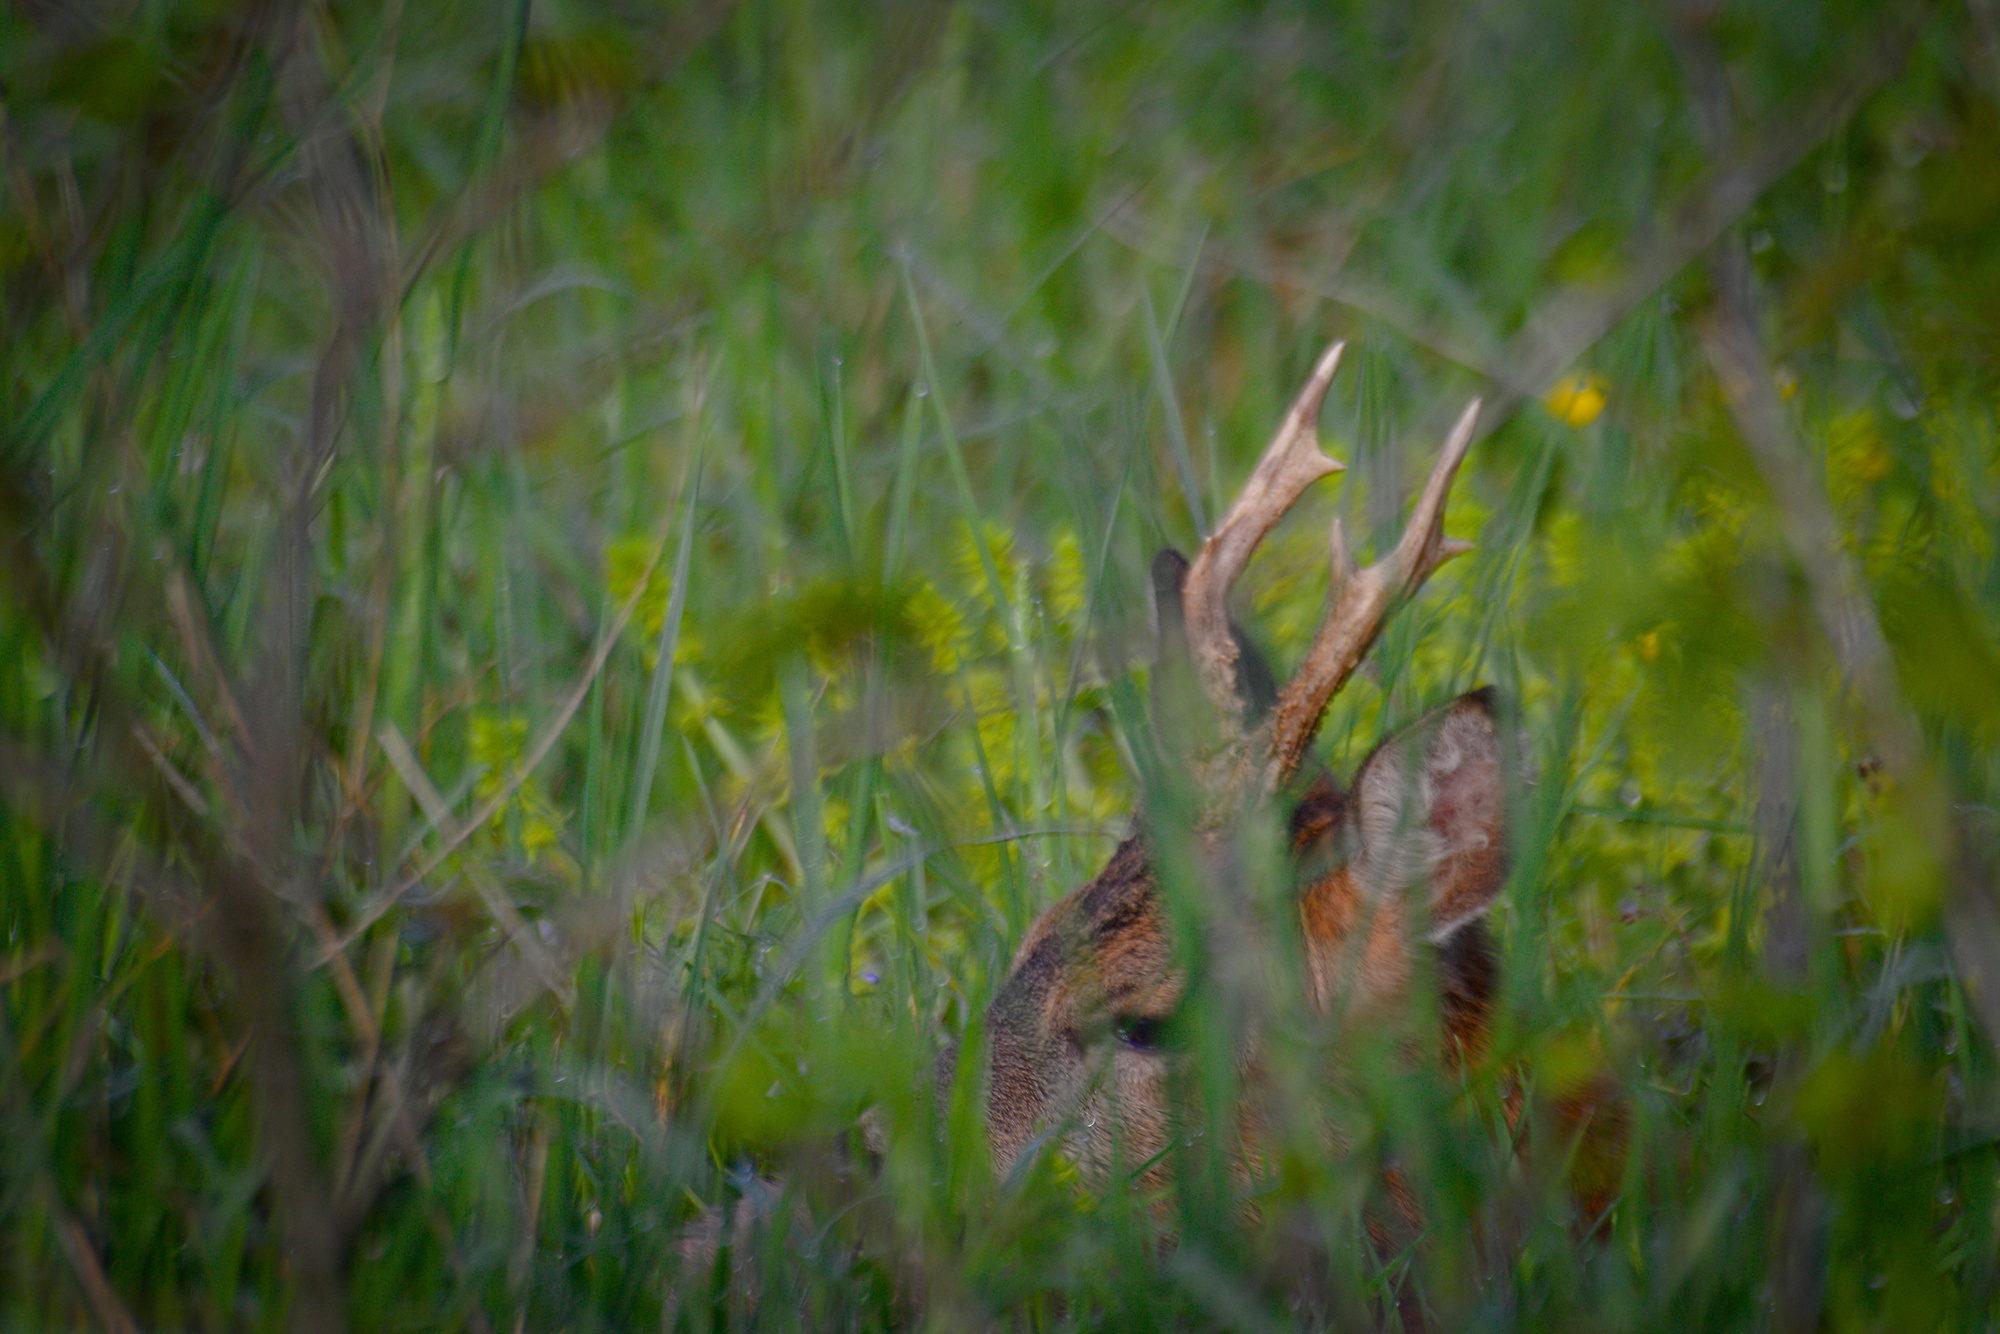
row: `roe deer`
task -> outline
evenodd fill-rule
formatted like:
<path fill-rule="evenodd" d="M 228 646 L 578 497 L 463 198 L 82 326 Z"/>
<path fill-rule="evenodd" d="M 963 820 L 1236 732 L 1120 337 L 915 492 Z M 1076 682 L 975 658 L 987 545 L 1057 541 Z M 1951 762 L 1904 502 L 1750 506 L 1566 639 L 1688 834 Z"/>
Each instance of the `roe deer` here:
<path fill-rule="evenodd" d="M 1201 808 L 1186 839 L 1207 887 L 1221 889 L 1239 816 L 1257 805 L 1289 797 L 1288 833 L 1309 1006 L 1364 1016 L 1405 999 L 1415 977 L 1435 976 L 1447 1062 L 1475 1060 L 1486 1046 L 1497 960 L 1482 919 L 1507 875 L 1503 747 L 1490 693 L 1476 690 L 1439 707 L 1376 746 L 1346 790 L 1303 764 L 1328 703 L 1366 654 L 1391 610 L 1468 545 L 1442 536 L 1446 496 L 1473 437 L 1480 404 L 1474 399 L 1453 426 L 1396 546 L 1364 570 L 1353 567 L 1337 521 L 1331 533 L 1332 586 L 1326 616 L 1297 674 L 1279 690 L 1228 619 L 1226 594 L 1260 542 L 1314 481 L 1344 467 L 1319 450 L 1315 423 L 1343 345 L 1324 353 L 1241 492 L 1189 566 L 1176 552 L 1162 552 L 1153 570 L 1162 653 L 1184 652 L 1207 704 L 1221 720 L 1221 742 L 1193 760 Z M 1185 992 L 1158 875 L 1161 840 L 1140 819 L 1097 877 L 1047 909 L 1028 933 L 988 1011 L 985 1122 L 995 1169 L 1005 1176 L 1043 1135 L 1061 1135 L 1085 1169 L 1100 1178 L 1112 1165 L 1155 1171 L 1175 1133 L 1168 1091 L 1167 1022 Z"/>
<path fill-rule="evenodd" d="M 1293 881 L 1308 1009 L 1369 1019 L 1399 1007 L 1419 978 L 1435 979 L 1445 1061 L 1470 1065 L 1485 1052 L 1498 963 L 1482 918 L 1506 879 L 1506 753 L 1490 691 L 1476 689 L 1434 709 L 1375 746 L 1345 790 L 1306 759 L 1328 703 L 1363 659 L 1391 611 L 1468 544 L 1443 537 L 1443 512 L 1454 477 L 1472 441 L 1480 404 L 1469 404 L 1449 434 L 1398 542 L 1370 567 L 1354 568 L 1337 522 L 1331 535 L 1333 585 L 1327 613 L 1300 668 L 1281 690 L 1226 614 L 1227 593 L 1259 544 L 1314 481 L 1343 468 L 1317 448 L 1316 421 L 1343 346 L 1325 352 L 1235 501 L 1191 564 L 1169 550 L 1155 560 L 1153 577 L 1162 650 L 1190 668 L 1205 708 L 1221 721 L 1218 744 L 1186 746 L 1201 803 L 1181 844 L 1139 819 L 1098 876 L 1047 909 L 1030 929 L 985 1015 L 984 1067 L 970 1083 L 984 1089 L 984 1125 L 994 1169 L 1009 1176 L 1042 1138 L 1064 1137 L 1084 1170 L 1101 1182 L 1120 1165 L 1160 1183 L 1173 1125 L 1170 1021 L 1189 988 L 1173 943 L 1160 872 L 1163 856 L 1190 850 L 1208 888 L 1224 894 L 1245 816 L 1284 800 L 1285 858 Z M 1559 1133 L 1596 1135 L 1622 1154 L 1622 1109 L 1599 1083 L 1554 1109 Z M 1397 1218 L 1368 1220 L 1378 1250 L 1392 1251 L 1421 1228 L 1421 1215 L 1398 1173 L 1383 1173 Z M 681 1239 L 684 1260 L 696 1270 L 713 1265 L 725 1236 L 722 1210 L 709 1209 Z M 947 1046 L 935 1070 L 940 1107 L 949 1103 L 960 1052 Z M 1258 1140 L 1258 1108 L 1239 1107 L 1247 1171 Z M 1395 1303 L 1406 1329 L 1424 1326 L 1420 1302 L 1399 1288 Z M 730 1235 L 745 1237 L 764 1209 L 748 1200 L 738 1205 Z M 1578 1186 L 1587 1219 L 1599 1219 L 1610 1191 Z M 884 1131 L 871 1117 L 863 1125 L 871 1152 L 884 1148 Z M 1255 1078 L 1256 1042 L 1246 1037 L 1241 1068 Z M 1520 1100 L 1509 1094 L 1507 1120 L 1515 1121 Z M 1601 1143 L 1578 1154 L 1604 1159 Z"/>

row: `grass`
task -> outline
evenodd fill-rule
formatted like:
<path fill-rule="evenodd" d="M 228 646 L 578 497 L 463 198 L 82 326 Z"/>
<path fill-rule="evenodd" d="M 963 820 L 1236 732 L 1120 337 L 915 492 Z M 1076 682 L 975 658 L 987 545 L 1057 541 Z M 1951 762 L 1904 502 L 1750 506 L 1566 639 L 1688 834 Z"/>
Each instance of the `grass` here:
<path fill-rule="evenodd" d="M 1993 415 L 1999 121 L 1979 13 L 1774 2 L 1702 16 L 1405 5 L 1342 8 L 751 5 L 638 13 L 607 6 L 20 9 L 0 21 L 4 335 L 0 483 L 0 1321 L 8 1328 L 1303 1328 L 1382 1324 L 1400 1284 L 1440 1328 L 1984 1328 L 1996 1320 L 1994 756 L 1999 608 Z M 1219 513 L 1326 341 L 1351 340 L 1321 432 L 1349 466 L 1267 543 L 1240 601 L 1277 661 L 1296 661 L 1319 616 L 1330 516 L 1366 547 L 1394 529 L 1444 427 L 1471 393 L 1492 405 L 1446 524 L 1478 545 L 1401 612 L 1322 729 L 1320 751 L 1346 773 L 1388 726 L 1477 683 L 1498 685 L 1522 724 L 1496 1053 L 1466 1073 L 1402 1058 L 1394 1039 L 1301 1014 L 1283 903 L 1261 899 L 1273 995 L 1263 1062 L 1290 1120 L 1254 1182 L 1229 1171 L 1238 1053 L 1222 1006 L 1191 1006 L 1177 1094 L 1195 1114 L 1166 1192 L 1083 1179 L 1054 1146 L 996 1182 L 971 1079 L 934 1094 L 938 1052 L 980 1049 L 983 1009 L 1041 908 L 1093 874 L 1152 789 L 1147 562 Z M 1509 1087 L 1552 1097 L 1603 1070 L 1619 1079 L 1633 1126 L 1612 1209 L 1591 1240 L 1558 1181 L 1571 1148 L 1533 1116 L 1508 1131 Z M 1378 1245 L 1390 1161 L 1421 1204 L 1422 1241 Z M 747 1198 L 711 1255 L 688 1241 Z"/>

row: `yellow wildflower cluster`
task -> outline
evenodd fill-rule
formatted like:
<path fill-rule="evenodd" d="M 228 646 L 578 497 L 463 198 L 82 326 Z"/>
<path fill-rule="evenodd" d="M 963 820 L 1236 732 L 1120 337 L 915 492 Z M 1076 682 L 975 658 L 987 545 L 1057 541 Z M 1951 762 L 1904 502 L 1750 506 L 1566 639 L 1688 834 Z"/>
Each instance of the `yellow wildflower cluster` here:
<path fill-rule="evenodd" d="M 1545 407 L 1557 419 L 1574 428 L 1583 428 L 1595 421 L 1606 407 L 1608 384 L 1603 378 L 1594 374 L 1576 374 L 1562 378 L 1548 391 L 1543 400 Z"/>
<path fill-rule="evenodd" d="M 470 718 L 468 745 L 472 762 L 480 772 L 472 793 L 481 805 L 499 794 L 526 757 L 529 730 L 526 717 L 479 712 Z M 487 832 L 504 842 L 510 822 L 517 821 L 520 849 L 530 860 L 558 847 L 563 820 L 536 775 L 528 774 L 486 824 Z"/>

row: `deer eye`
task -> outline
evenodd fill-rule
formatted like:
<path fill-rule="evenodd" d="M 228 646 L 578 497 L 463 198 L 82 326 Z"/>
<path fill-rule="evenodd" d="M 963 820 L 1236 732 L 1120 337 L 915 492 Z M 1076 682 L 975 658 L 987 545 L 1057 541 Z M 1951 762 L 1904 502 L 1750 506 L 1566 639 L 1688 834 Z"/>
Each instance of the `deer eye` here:
<path fill-rule="evenodd" d="M 1137 1050 L 1156 1050 L 1165 1044 L 1169 1026 L 1167 1018 L 1147 1015 L 1120 1015 L 1113 1019 L 1113 1031 L 1122 1043 Z"/>

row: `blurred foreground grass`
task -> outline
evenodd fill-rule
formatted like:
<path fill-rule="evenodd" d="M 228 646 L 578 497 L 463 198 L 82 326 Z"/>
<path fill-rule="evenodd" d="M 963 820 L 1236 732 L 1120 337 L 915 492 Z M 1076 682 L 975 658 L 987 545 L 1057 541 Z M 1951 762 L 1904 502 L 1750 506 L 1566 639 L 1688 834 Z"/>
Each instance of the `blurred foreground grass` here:
<path fill-rule="evenodd" d="M 2000 310 L 2000 20 L 1987 5 L 1446 6 L 552 5 L 16 6 L 0 21 L 0 366 L 0 1319 L 9 1328 L 1282 1328 L 1374 1322 L 1404 1269 L 1442 1328 L 1987 1328 L 2000 1318 L 1995 1037 L 2000 1035 L 1996 336 Z M 1446 526 L 1479 544 L 1398 617 L 1322 734 L 1343 773 L 1388 724 L 1483 681 L 1515 701 L 1536 780 L 1518 800 L 1500 1052 L 1464 1082 L 1352 1053 L 1340 1155 L 1309 1134 L 1281 1146 L 1248 1214 L 1185 1183 L 1166 1203 L 1081 1187 L 1057 1154 L 995 1184 L 968 1086 L 936 1106 L 931 1061 L 975 1022 L 1039 908 L 1095 871 L 1132 812 L 1146 717 L 1146 561 L 1163 542 L 1189 548 L 1242 478 L 1321 345 L 1354 342 L 1321 430 L 1351 471 L 1306 503 L 1251 570 L 1246 608 L 1281 665 L 1297 657 L 1320 614 L 1326 518 L 1389 532 L 1453 410 L 1474 392 L 1494 407 Z M 1625 1083 L 1635 1140 L 1603 1237 L 1580 1243 L 1546 1145 L 1516 1157 L 1497 1109 L 1508 1070 L 1556 1090 L 1603 1067 Z M 1424 1203 L 1426 1243 L 1385 1258 L 1365 1238 L 1388 1157 Z M 784 1182 L 711 1263 L 680 1244 L 690 1218 Z M 1226 1097 L 1231 1061 L 1189 1053 L 1193 1087 Z M 880 1160 L 863 1148 L 863 1110 L 889 1132 Z"/>

